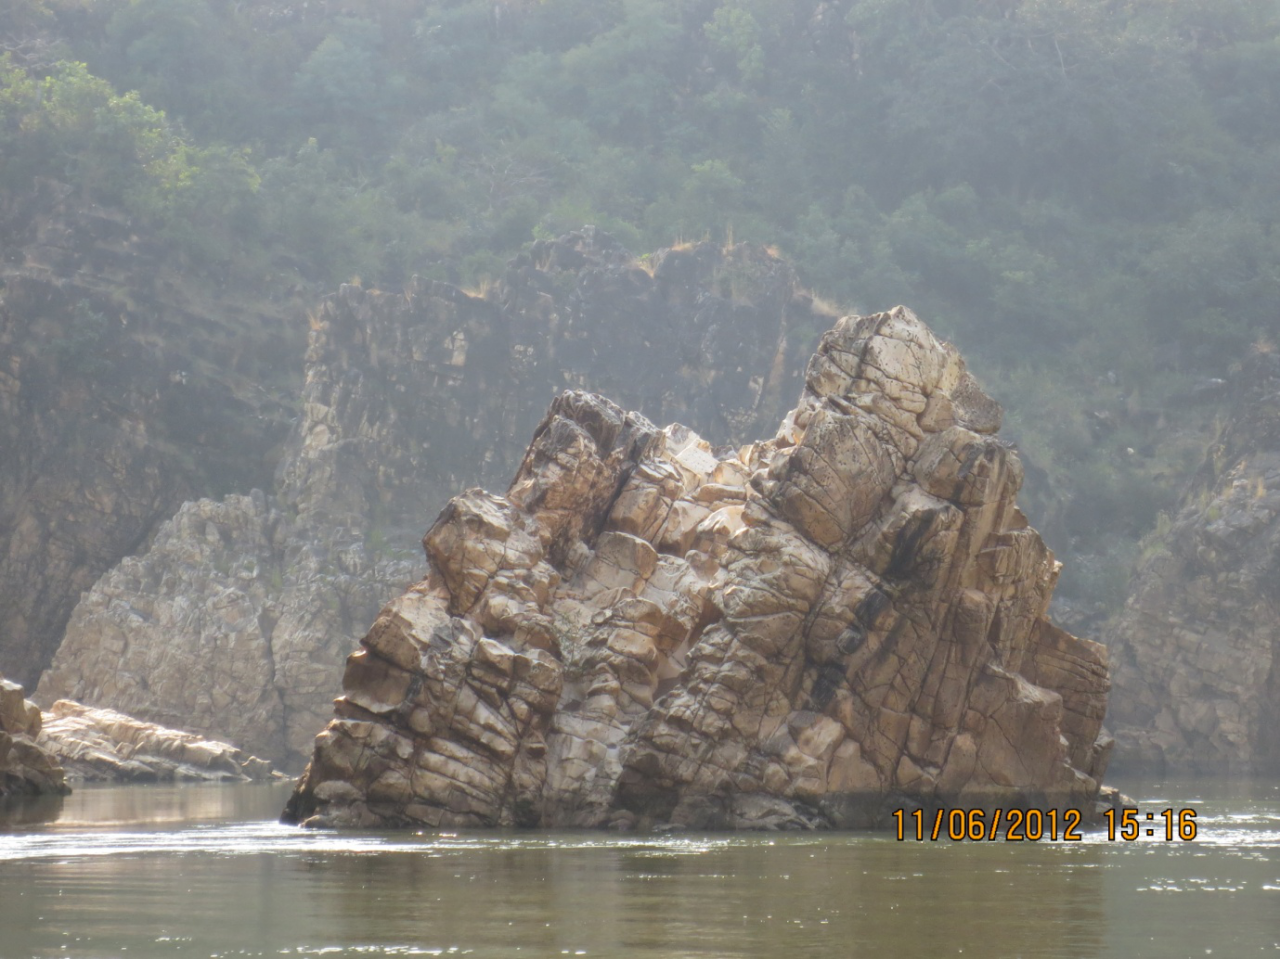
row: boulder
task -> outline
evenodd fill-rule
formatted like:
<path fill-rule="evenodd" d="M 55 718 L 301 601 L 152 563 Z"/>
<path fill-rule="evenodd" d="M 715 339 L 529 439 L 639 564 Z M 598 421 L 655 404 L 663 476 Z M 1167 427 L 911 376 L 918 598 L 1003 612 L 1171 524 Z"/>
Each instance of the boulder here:
<path fill-rule="evenodd" d="M 682 425 L 661 428 L 597 395 L 569 390 L 551 403 L 504 497 L 473 488 L 454 498 L 424 536 L 428 575 L 384 608 L 346 666 L 342 694 L 284 814 L 287 820 L 315 826 L 812 828 L 871 825 L 901 806 L 1032 806 L 1094 810 L 1110 744 L 1101 730 L 1109 682 L 1105 649 L 1056 628 L 1045 616 L 1060 566 L 1014 503 L 1023 473 L 1016 455 L 996 438 L 1000 408 L 984 394 L 955 351 L 901 306 L 889 313 L 841 319 L 809 362 L 800 401 L 771 438 L 734 448 L 714 447 Z"/>
<path fill-rule="evenodd" d="M 40 709 L 25 697 L 23 687 L 0 676 L 0 801 L 39 796 L 58 796 L 68 793 L 64 772 L 57 759 L 36 740 L 41 735 L 43 718 Z"/>

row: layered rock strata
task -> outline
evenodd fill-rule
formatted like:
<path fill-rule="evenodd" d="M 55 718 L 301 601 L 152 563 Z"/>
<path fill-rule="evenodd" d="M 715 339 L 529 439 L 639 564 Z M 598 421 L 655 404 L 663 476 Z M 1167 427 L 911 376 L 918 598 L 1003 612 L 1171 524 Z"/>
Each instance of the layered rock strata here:
<path fill-rule="evenodd" d="M 1280 626 L 1275 597 L 1280 558 L 1280 358 L 1266 352 L 1252 357 L 1231 384 L 1232 408 L 1223 431 L 1184 496 L 1177 514 L 1145 542 L 1144 558 L 1134 573 L 1126 606 L 1102 631 L 1112 657 L 1115 687 L 1109 723 L 1117 739 L 1117 760 L 1125 769 L 1185 773 L 1275 774 L 1280 771 Z"/>
<path fill-rule="evenodd" d="M 1101 729 L 1108 687 L 1105 650 L 1057 629 L 1045 617 L 1059 565 L 1014 504 L 1022 473 L 1016 456 L 995 437 L 1001 415 L 953 351 L 904 308 L 838 322 L 809 364 L 800 401 L 771 439 L 738 448 L 714 447 L 681 425 L 661 429 L 597 396 L 572 390 L 553 401 L 504 497 L 473 489 L 453 499 L 424 536 L 429 575 L 383 609 L 347 666 L 342 696 L 284 815 L 307 825 L 812 827 L 866 825 L 905 805 L 1078 807 L 1091 814 L 1109 750 Z"/>
<path fill-rule="evenodd" d="M 300 415 L 285 445 L 273 491 L 188 502 L 155 535 L 148 551 L 122 562 L 89 590 L 71 615 L 62 646 L 35 694 L 43 705 L 63 697 L 226 740 L 298 770 L 306 762 L 315 734 L 331 714 L 344 660 L 383 604 L 423 575 L 415 535 L 459 487 L 507 481 L 546 402 L 567 385 L 606 389 L 653 416 L 680 417 L 722 440 L 742 441 L 782 415 L 796 390 L 806 340 L 831 322 L 801 290 L 789 265 L 755 247 L 702 244 L 638 260 L 603 234 L 588 230 L 539 244 L 515 261 L 487 299 L 438 282 L 416 280 L 402 293 L 385 293 L 348 285 L 324 301 L 313 320 Z"/>
<path fill-rule="evenodd" d="M 68 792 L 64 771 L 54 756 L 36 741 L 41 734 L 43 718 L 40 709 L 25 697 L 23 687 L 0 676 L 0 801 L 21 797 L 60 795 Z"/>
<path fill-rule="evenodd" d="M 53 704 L 37 743 L 58 760 L 71 781 L 106 782 L 154 782 L 187 781 L 246 782 L 282 778 L 267 761 L 248 754 L 227 743 L 204 739 L 197 735 L 141 721 L 115 711 L 93 708 L 65 700 Z"/>

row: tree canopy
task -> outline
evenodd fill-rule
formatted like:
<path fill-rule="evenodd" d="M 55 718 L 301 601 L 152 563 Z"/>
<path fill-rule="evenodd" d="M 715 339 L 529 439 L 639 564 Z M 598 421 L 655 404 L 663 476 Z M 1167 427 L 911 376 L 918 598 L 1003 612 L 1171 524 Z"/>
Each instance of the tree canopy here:
<path fill-rule="evenodd" d="M 269 270 L 323 287 L 355 275 L 393 287 L 415 272 L 475 284 L 531 239 L 593 222 L 639 250 L 706 236 L 772 243 L 792 257 L 815 290 L 862 311 L 908 303 L 961 346 L 1011 410 L 1052 544 L 1100 556 L 1099 582 L 1111 582 L 1170 495 L 1193 441 L 1152 434 L 1149 416 L 1276 337 L 1280 252 L 1280 4 L 1275 0 L 494 0 L 351 0 L 291 5 L 280 0 L 13 0 L 0 16 L 0 189 L 21 192 L 34 176 L 58 176 L 95 201 L 121 206 L 158 229 L 193 266 L 255 282 Z"/>

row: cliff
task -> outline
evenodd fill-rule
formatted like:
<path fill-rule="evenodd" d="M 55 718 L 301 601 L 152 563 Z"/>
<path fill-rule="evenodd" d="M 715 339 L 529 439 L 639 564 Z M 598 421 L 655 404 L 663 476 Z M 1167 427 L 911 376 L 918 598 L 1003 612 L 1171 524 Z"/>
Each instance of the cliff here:
<path fill-rule="evenodd" d="M 1014 504 L 1022 473 L 1016 456 L 995 438 L 1001 410 L 977 385 L 956 353 L 902 307 L 889 314 L 840 320 L 809 363 L 799 404 L 770 439 L 737 448 L 712 446 L 682 425 L 662 429 L 598 396 L 571 390 L 554 400 L 504 497 L 472 488 L 451 501 L 424 536 L 428 575 L 384 609 L 347 663 L 342 695 L 284 816 L 311 825 L 470 827 L 498 825 L 584 826 L 803 827 L 868 825 L 892 806 L 1037 804 L 1093 810 L 1109 749 L 1101 730 L 1108 686 L 1105 650 L 1057 629 L 1045 617 L 1059 565 Z"/>
<path fill-rule="evenodd" d="M 158 523 L 172 515 L 185 498 L 214 490 L 247 489 L 270 478 L 270 451 L 283 438 L 288 412 L 261 385 L 280 381 L 300 334 L 290 334 L 280 317 L 238 302 L 231 291 L 212 301 L 190 288 L 157 246 L 138 236 L 123 215 L 73 201 L 69 189 L 44 180 L 33 193 L 0 197 L 0 508 L 0 667 L 30 688 L 53 657 L 79 596 L 124 555 L 142 549 Z"/>
<path fill-rule="evenodd" d="M 704 245 L 661 251 L 639 261 L 604 234 L 590 229 L 536 245 L 510 265 L 500 282 L 483 298 L 443 283 L 415 280 L 400 294 L 346 286 L 323 302 L 313 318 L 299 417 L 287 438 L 271 492 L 189 501 L 158 529 L 146 551 L 122 561 L 89 590 L 70 617 L 62 645 L 36 691 L 41 704 L 64 697 L 228 740 L 258 755 L 301 768 L 332 709 L 344 660 L 383 604 L 423 574 L 413 541 L 453 490 L 508 480 L 546 402 L 566 386 L 606 390 L 656 418 L 678 417 L 722 441 L 741 442 L 781 415 L 798 388 L 802 354 L 829 320 L 799 288 L 790 266 L 756 247 Z"/>
<path fill-rule="evenodd" d="M 1115 686 L 1109 723 L 1117 740 L 1117 761 L 1126 768 L 1158 771 L 1273 774 L 1280 770 L 1280 631 L 1274 600 L 1280 550 L 1280 358 L 1262 352 L 1253 356 L 1231 383 L 1232 407 L 1223 429 L 1171 520 L 1145 542 L 1144 557 L 1133 577 L 1126 607 L 1102 631 L 1112 656 Z"/>

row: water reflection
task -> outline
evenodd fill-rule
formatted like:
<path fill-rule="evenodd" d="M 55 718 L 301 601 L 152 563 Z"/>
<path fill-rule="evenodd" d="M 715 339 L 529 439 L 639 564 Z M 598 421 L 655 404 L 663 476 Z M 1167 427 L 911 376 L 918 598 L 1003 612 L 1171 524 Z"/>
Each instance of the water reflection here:
<path fill-rule="evenodd" d="M 0 831 L 36 824 L 51 822 L 58 819 L 63 811 L 65 797 L 60 795 L 32 797 L 13 797 L 0 799 Z"/>
<path fill-rule="evenodd" d="M 324 910 L 340 922 L 340 941 L 368 940 L 368 914 L 376 910 L 386 917 L 375 943 L 415 942 L 440 947 L 475 944 L 482 926 L 485 947 L 540 956 L 567 954 L 686 957 L 880 954 L 888 943 L 899 956 L 975 955 L 1096 956 L 1101 952 L 1105 899 L 1097 849 L 1083 847 L 1064 856 L 1062 849 L 938 846 L 929 851 L 879 838 L 841 837 L 825 840 L 729 840 L 692 850 L 597 844 L 568 848 L 512 848 L 464 858 L 437 856 L 317 860 L 307 865 Z"/>
<path fill-rule="evenodd" d="M 140 828 L 167 829 L 179 824 L 226 822 L 247 819 L 275 819 L 290 787 L 283 784 L 242 783 L 238 784 L 179 784 L 120 787 L 90 785 L 78 787 L 66 800 L 56 826 L 60 830 L 89 828 L 100 829 Z"/>
<path fill-rule="evenodd" d="M 305 832 L 274 822 L 288 787 L 145 787 L 85 791 L 70 797 L 61 822 L 0 834 L 0 956 L 286 956 L 419 955 L 657 957 L 858 956 L 1109 957 L 1238 956 L 1280 950 L 1280 795 L 1269 785 L 1241 790 L 1244 799 L 1210 791 L 1129 791 L 1147 804 L 1200 804 L 1201 841 L 1115 843 L 1094 832 L 1082 843 L 901 843 L 871 835 L 616 837 L 597 834 L 497 833 L 457 835 Z"/>

